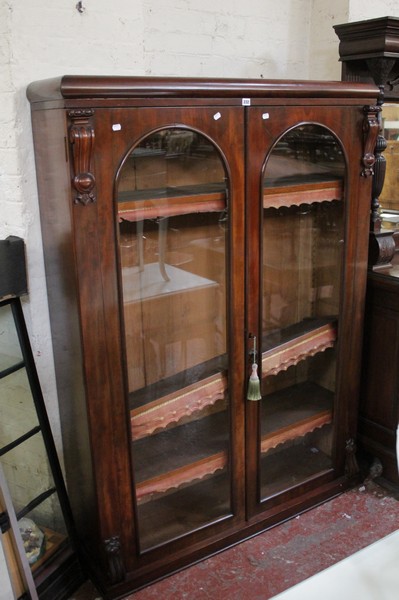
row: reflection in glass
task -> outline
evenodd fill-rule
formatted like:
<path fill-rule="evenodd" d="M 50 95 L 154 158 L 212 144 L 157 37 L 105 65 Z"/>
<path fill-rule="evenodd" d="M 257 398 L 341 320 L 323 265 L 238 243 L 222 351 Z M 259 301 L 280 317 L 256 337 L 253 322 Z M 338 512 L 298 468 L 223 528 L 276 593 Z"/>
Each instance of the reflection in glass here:
<path fill-rule="evenodd" d="M 228 214 L 226 176 L 220 156 L 209 140 L 195 132 L 180 128 L 168 128 L 152 134 L 135 147 L 124 162 L 118 181 L 117 206 L 119 226 L 119 242 L 123 295 L 125 341 L 132 430 L 132 449 L 141 547 L 145 549 L 181 535 L 228 514 L 230 510 L 228 463 L 229 424 L 227 395 L 226 252 Z"/>
<path fill-rule="evenodd" d="M 340 281 L 344 231 L 343 226 L 344 209 L 343 194 L 345 164 L 338 141 L 325 129 L 315 125 L 303 125 L 287 133 L 274 147 L 266 163 L 263 192 L 262 301 L 262 391 L 260 456 L 261 480 L 261 497 L 266 498 L 305 481 L 317 473 L 331 467 L 331 429 L 335 374 L 335 346 L 339 322 Z"/>

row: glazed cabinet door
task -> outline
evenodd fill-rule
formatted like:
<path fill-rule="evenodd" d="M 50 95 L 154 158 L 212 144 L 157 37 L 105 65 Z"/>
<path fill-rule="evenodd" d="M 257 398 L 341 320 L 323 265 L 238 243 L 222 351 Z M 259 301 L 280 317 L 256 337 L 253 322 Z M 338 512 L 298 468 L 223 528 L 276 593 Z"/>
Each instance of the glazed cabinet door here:
<path fill-rule="evenodd" d="M 194 109 L 121 109 L 102 116 L 101 127 L 112 131 L 112 164 L 97 165 L 106 185 L 106 173 L 113 169 L 114 190 L 109 190 L 113 198 L 121 313 L 121 344 L 124 366 L 125 397 L 130 444 L 135 531 L 138 555 L 160 547 L 159 555 L 166 559 L 164 544 L 172 542 L 177 547 L 186 539 L 199 541 L 231 525 L 231 520 L 243 518 L 244 510 L 243 466 L 244 460 L 244 428 L 242 392 L 244 383 L 244 222 L 243 141 L 243 112 L 241 108 L 198 107 Z"/>
<path fill-rule="evenodd" d="M 359 368 L 355 347 L 361 331 L 356 309 L 361 312 L 365 275 L 356 273 L 355 257 L 366 257 L 368 205 L 358 205 L 361 146 L 352 147 L 352 139 L 362 122 L 362 114 L 346 108 L 303 108 L 299 114 L 296 108 L 271 107 L 252 108 L 248 131 L 248 250 L 249 262 L 248 303 L 248 353 L 258 368 L 261 383 L 259 397 L 247 400 L 248 422 L 248 506 L 250 515 L 301 498 L 344 473 L 346 447 L 353 441 L 357 373 Z M 360 228 L 362 242 L 358 245 L 356 228 Z M 351 158 L 357 152 L 356 164 Z M 353 291 L 354 281 L 358 287 Z"/>

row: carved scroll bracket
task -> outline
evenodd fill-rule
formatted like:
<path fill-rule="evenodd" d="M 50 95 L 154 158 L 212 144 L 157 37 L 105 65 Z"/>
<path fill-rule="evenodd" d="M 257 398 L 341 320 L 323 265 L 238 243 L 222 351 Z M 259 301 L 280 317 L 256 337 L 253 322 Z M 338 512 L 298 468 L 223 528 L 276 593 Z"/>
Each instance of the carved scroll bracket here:
<path fill-rule="evenodd" d="M 95 135 L 91 120 L 94 113 L 93 109 L 81 109 L 79 110 L 71 110 L 67 113 L 71 121 L 71 125 L 69 129 L 69 141 L 72 146 L 73 164 L 73 177 L 72 181 L 76 194 L 74 200 L 75 204 L 79 204 L 86 205 L 96 201 L 94 190 L 95 186 L 95 178 L 90 169 Z"/>
<path fill-rule="evenodd" d="M 108 563 L 109 572 L 108 573 L 110 581 L 113 584 L 119 583 L 125 579 L 125 569 L 123 563 L 121 549 L 121 545 L 120 540 L 118 536 L 114 536 L 110 538 L 103 541 L 105 546 Z"/>
<path fill-rule="evenodd" d="M 378 56 L 379 57 L 369 58 L 366 61 L 368 69 L 372 76 L 375 83 L 380 89 L 380 96 L 378 100 L 378 104 L 382 105 L 384 101 L 385 86 L 388 81 L 389 76 L 396 62 L 396 58 L 392 58 L 388 57 Z"/>
<path fill-rule="evenodd" d="M 360 174 L 365 177 L 369 177 L 374 175 L 375 154 L 374 153 L 378 134 L 380 130 L 380 123 L 379 116 L 381 112 L 381 106 L 365 106 L 364 109 L 365 117 L 363 125 L 364 139 L 364 152 L 362 160 L 363 168 Z"/>

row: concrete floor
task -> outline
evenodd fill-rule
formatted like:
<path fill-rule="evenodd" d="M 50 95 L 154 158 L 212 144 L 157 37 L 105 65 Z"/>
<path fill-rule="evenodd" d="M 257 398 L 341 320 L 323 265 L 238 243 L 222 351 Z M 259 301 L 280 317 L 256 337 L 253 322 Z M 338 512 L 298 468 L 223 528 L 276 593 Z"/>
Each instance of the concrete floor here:
<path fill-rule="evenodd" d="M 247 598 L 254 600 L 266 600 L 318 573 L 399 529 L 399 493 L 382 487 L 372 480 L 266 532 L 126 597 L 126 600 L 227 600 L 243 600 Z M 88 581 L 70 600 L 91 600 L 100 599 L 100 595 Z"/>

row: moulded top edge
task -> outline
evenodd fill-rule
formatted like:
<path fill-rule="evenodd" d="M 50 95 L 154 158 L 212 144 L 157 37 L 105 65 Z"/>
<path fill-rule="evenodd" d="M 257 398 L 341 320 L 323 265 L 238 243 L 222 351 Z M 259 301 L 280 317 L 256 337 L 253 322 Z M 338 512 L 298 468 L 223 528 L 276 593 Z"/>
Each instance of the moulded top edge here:
<path fill-rule="evenodd" d="M 62 77 L 34 82 L 29 85 L 27 91 L 27 97 L 31 103 L 55 99 L 116 98 L 148 98 L 211 97 L 280 97 L 317 98 L 326 97 L 349 98 L 378 97 L 378 88 L 372 84 L 334 81 L 239 79 L 197 78 L 170 77 L 96 76 L 67 75 Z"/>
<path fill-rule="evenodd" d="M 384 17 L 379 17 L 374 19 L 370 19 L 333 25 L 333 29 L 340 35 L 344 36 L 348 35 L 352 36 L 357 33 L 362 34 L 366 32 L 371 33 L 378 32 L 378 33 L 386 31 L 398 31 L 399 27 L 399 17 L 388 16 Z"/>

